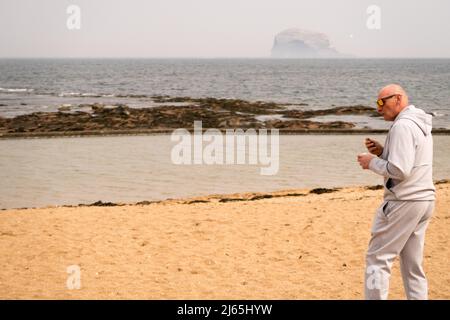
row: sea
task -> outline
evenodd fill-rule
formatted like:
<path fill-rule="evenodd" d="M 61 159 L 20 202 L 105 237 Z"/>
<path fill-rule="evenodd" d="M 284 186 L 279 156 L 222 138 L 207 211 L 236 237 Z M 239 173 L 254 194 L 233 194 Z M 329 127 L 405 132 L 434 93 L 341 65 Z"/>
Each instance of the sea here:
<path fill-rule="evenodd" d="M 271 101 L 301 109 L 324 109 L 340 106 L 362 105 L 375 107 L 377 91 L 386 84 L 399 83 L 408 91 L 411 103 L 434 115 L 433 128 L 450 128 L 450 59 L 145 59 L 0 59 L 0 117 L 9 117 L 36 112 L 56 112 L 61 105 L 73 105 L 99 102 L 107 104 L 123 104 L 139 108 L 151 108 L 162 104 L 154 102 L 152 96 L 233 98 L 254 101 Z M 0 139 L 0 209 L 85 204 L 98 201 L 127 203 L 240 192 L 267 192 L 276 190 L 382 184 L 382 178 L 369 171 L 361 169 L 356 161 L 356 154 L 366 151 L 363 143 L 367 135 L 296 135 L 279 137 L 279 169 L 275 175 L 262 175 L 258 164 L 213 165 L 175 164 L 172 157 L 174 143 L 169 135 L 131 135 L 123 136 Z M 450 135 L 435 135 L 434 140 L 434 180 L 450 178 Z M 362 116 L 326 116 L 316 118 L 317 121 L 348 120 L 356 123 L 358 127 L 388 128 L 389 124 L 378 118 Z M 369 135 L 383 143 L 385 135 Z"/>
<path fill-rule="evenodd" d="M 377 91 L 388 83 L 399 83 L 407 90 L 412 104 L 434 114 L 434 128 L 450 128 L 450 59 L 0 59 L 0 116 L 8 117 L 40 111 L 54 112 L 63 104 L 73 105 L 98 102 L 109 104 L 125 104 L 131 107 L 153 107 L 159 105 L 152 100 L 151 96 L 164 95 L 172 97 L 195 97 L 233 98 L 254 101 L 268 101 L 298 105 L 298 109 L 324 109 L 340 106 L 363 105 L 376 107 Z M 337 119 L 355 122 L 358 127 L 386 128 L 387 124 L 377 118 L 362 116 L 346 116 Z M 336 116 L 327 116 L 316 119 L 320 121 L 334 121 Z"/>

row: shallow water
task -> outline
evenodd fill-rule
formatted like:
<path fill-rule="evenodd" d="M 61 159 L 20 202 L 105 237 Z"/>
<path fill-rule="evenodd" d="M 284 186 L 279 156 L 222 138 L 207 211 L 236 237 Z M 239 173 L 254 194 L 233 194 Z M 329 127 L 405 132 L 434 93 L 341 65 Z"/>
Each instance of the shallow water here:
<path fill-rule="evenodd" d="M 156 135 L 154 136 L 126 136 L 80 137 L 0 140 L 0 208 L 37 207 L 52 205 L 91 203 L 98 200 L 117 202 L 132 202 L 203 195 L 218 193 L 230 193 L 252 191 L 270 191 L 282 189 L 382 184 L 382 178 L 368 171 L 360 169 L 356 161 L 356 154 L 366 151 L 363 144 L 365 135 L 296 135 L 280 136 L 279 169 L 277 175 L 265 176 L 260 174 L 261 165 L 174 165 L 171 160 L 171 150 L 176 143 L 171 141 L 169 135 Z M 434 136 L 434 179 L 450 178 L 450 136 Z M 384 136 L 371 135 L 371 137 L 383 142 Z"/>
<path fill-rule="evenodd" d="M 59 105 L 101 102 L 106 104 L 123 103 L 133 107 L 152 107 L 156 105 L 149 97 L 153 95 L 229 98 L 269 101 L 281 103 L 307 104 L 299 109 L 319 109 L 360 104 L 374 107 L 378 89 L 391 82 L 402 84 L 409 93 L 411 103 L 426 111 L 436 113 L 433 123 L 435 128 L 450 128 L 450 59 L 0 59 L 0 116 L 12 117 L 16 115 L 38 111 L 57 111 Z M 386 126 L 374 118 L 366 117 L 367 126 Z M 346 121 L 348 117 L 344 116 L 338 120 Z"/>

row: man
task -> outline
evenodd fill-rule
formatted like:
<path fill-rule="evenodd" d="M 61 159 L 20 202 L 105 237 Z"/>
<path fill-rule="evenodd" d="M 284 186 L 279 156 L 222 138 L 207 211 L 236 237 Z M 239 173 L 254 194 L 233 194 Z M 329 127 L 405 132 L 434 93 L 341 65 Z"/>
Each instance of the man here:
<path fill-rule="evenodd" d="M 393 121 L 386 139 L 384 147 L 374 140 L 367 138 L 365 144 L 370 154 L 359 154 L 357 160 L 363 169 L 368 169 L 384 177 L 384 201 L 376 211 L 371 232 L 371 238 L 366 256 L 365 293 L 365 299 L 387 299 L 388 295 L 391 266 L 396 256 L 400 256 L 401 270 L 406 295 L 408 299 L 428 299 L 427 281 L 422 266 L 425 232 L 434 208 L 435 200 L 435 190 L 432 179 L 433 142 L 431 133 L 432 125 L 431 115 L 409 104 L 406 92 L 398 85 L 392 84 L 383 88 L 379 93 L 377 103 L 377 109 L 386 121 Z"/>

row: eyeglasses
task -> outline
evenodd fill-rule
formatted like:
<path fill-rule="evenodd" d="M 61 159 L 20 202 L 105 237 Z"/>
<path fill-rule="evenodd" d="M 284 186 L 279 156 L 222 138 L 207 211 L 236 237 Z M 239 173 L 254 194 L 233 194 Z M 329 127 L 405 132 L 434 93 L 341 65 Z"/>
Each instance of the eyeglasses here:
<path fill-rule="evenodd" d="M 398 95 L 399 94 L 394 94 L 389 96 L 388 96 L 377 100 L 377 105 L 380 106 L 380 107 L 384 105 L 387 100 L 393 97 Z"/>

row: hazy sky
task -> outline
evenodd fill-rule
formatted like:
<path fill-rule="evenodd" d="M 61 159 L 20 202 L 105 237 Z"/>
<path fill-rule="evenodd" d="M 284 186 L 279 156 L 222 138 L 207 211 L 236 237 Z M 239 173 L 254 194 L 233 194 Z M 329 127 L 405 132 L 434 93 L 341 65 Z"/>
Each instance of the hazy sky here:
<path fill-rule="evenodd" d="M 0 57 L 269 57 L 275 34 L 285 29 L 295 27 L 326 33 L 339 52 L 362 57 L 450 57 L 450 0 L 444 0 L 389 0 L 315 0 L 311 1 L 289 0 L 73 0 L 0 0 Z M 65 24 L 69 16 L 65 11 L 70 4 L 78 5 L 81 10 L 81 30 L 69 30 Z M 369 15 L 365 12 L 369 5 L 378 5 L 381 9 L 381 30 L 370 30 L 365 26 Z"/>

